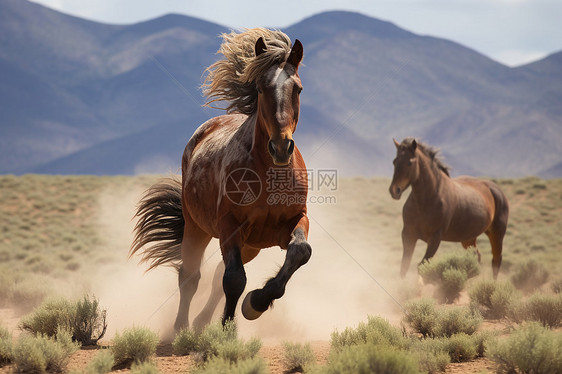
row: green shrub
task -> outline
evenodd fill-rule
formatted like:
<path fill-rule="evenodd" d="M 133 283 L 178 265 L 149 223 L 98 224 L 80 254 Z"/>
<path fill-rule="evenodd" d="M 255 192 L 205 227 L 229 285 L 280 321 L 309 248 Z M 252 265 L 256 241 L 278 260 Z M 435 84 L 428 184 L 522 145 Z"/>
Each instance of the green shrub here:
<path fill-rule="evenodd" d="M 106 314 L 107 314 L 106 310 L 101 310 L 98 299 L 85 296 L 82 300 L 76 301 L 74 306 L 75 310 L 74 318 L 71 321 L 72 326 L 73 338 L 84 346 L 95 345 L 105 334 L 107 327 Z"/>
<path fill-rule="evenodd" d="M 491 309 L 489 311 L 489 315 L 494 318 L 498 319 L 503 318 L 507 316 L 514 305 L 518 303 L 520 298 L 520 294 L 516 291 L 512 284 L 508 282 L 501 282 L 497 284 L 496 289 L 493 293 L 490 298 Z"/>
<path fill-rule="evenodd" d="M 21 329 L 36 335 L 45 335 L 49 337 L 54 337 L 56 334 L 59 328 L 70 330 L 72 321 L 74 319 L 75 309 L 70 301 L 63 298 L 52 298 L 43 303 L 29 315 L 22 318 L 20 325 Z"/>
<path fill-rule="evenodd" d="M 131 369 L 131 373 L 134 374 L 157 374 L 158 372 L 157 366 L 152 362 L 140 362 L 138 363 L 136 362 L 132 364 Z"/>
<path fill-rule="evenodd" d="M 19 326 L 24 330 L 34 334 L 43 334 L 50 337 L 55 336 L 57 329 L 62 328 L 70 331 L 74 340 L 79 342 L 83 345 L 95 345 L 104 335 L 107 327 L 106 318 L 106 310 L 100 310 L 98 299 L 93 298 L 91 301 L 86 295 L 83 300 L 78 300 L 73 302 L 63 298 L 55 298 L 47 300 L 29 315 L 23 318 Z"/>
<path fill-rule="evenodd" d="M 13 353 L 13 340 L 11 335 L 9 331 L 4 327 L 0 326 L 0 367 L 6 364 L 8 364 L 12 361 Z"/>
<path fill-rule="evenodd" d="M 434 299 L 423 298 L 417 301 L 408 302 L 405 306 L 405 320 L 413 329 L 424 337 L 433 336 L 437 325 L 437 313 Z"/>
<path fill-rule="evenodd" d="M 17 371 L 24 372 L 34 372 L 38 373 L 49 372 L 60 372 L 64 371 L 72 354 L 78 349 L 78 344 L 74 343 L 69 332 L 59 330 L 55 338 L 44 335 L 24 335 L 19 338 L 17 343 L 14 347 L 13 354 L 13 360 Z"/>
<path fill-rule="evenodd" d="M 176 336 L 172 344 L 174 354 L 179 355 L 188 355 L 192 352 L 197 351 L 199 337 L 197 333 L 193 330 L 187 328 L 180 331 Z"/>
<path fill-rule="evenodd" d="M 330 355 L 327 367 L 322 370 L 327 373 L 356 373 L 360 374 L 365 373 L 382 373 L 389 374 L 398 373 L 402 374 L 411 373 L 418 373 L 418 363 L 412 355 L 395 347 L 369 344 L 348 346 Z"/>
<path fill-rule="evenodd" d="M 497 283 L 496 281 L 489 279 L 483 279 L 473 284 L 469 291 L 469 296 L 472 303 L 477 305 L 480 307 L 486 308 L 485 310 L 488 315 L 487 311 L 492 309 L 491 298 L 492 295 L 496 289 Z"/>
<path fill-rule="evenodd" d="M 155 355 L 156 349 L 159 341 L 157 334 L 146 328 L 136 327 L 124 329 L 122 334 L 116 334 L 112 350 L 116 365 L 120 366 L 122 365 L 127 366 L 133 363 L 140 363 L 148 361 L 151 357 Z"/>
<path fill-rule="evenodd" d="M 487 350 L 494 337 L 494 333 L 490 331 L 480 331 L 472 335 L 472 337 L 476 350 L 477 357 L 484 357 Z"/>
<path fill-rule="evenodd" d="M 115 365 L 115 361 L 112 352 L 106 349 L 103 349 L 97 353 L 87 366 L 85 370 L 86 374 L 105 374 L 111 372 L 114 365 Z"/>
<path fill-rule="evenodd" d="M 531 292 L 543 285 L 548 279 L 549 273 L 544 266 L 536 261 L 532 259 L 516 265 L 512 275 L 511 280 L 515 287 L 527 293 Z"/>
<path fill-rule="evenodd" d="M 445 371 L 446 366 L 451 362 L 449 354 L 443 346 L 443 343 L 441 339 L 426 338 L 417 341 L 411 346 L 410 350 L 415 357 L 417 357 L 419 364 L 419 370 L 422 372 L 431 374 Z"/>
<path fill-rule="evenodd" d="M 457 251 L 438 258 L 434 258 L 424 263 L 419 266 L 419 273 L 425 282 L 437 285 L 438 289 L 438 296 L 444 301 L 451 303 L 456 299 L 464 288 L 467 280 L 479 274 L 479 266 L 476 258 L 472 253 L 465 251 Z"/>
<path fill-rule="evenodd" d="M 401 330 L 393 326 L 386 320 L 382 318 L 369 316 L 366 323 L 361 323 L 355 328 L 347 328 L 341 333 L 336 331 L 331 334 L 331 345 L 334 350 L 340 350 L 347 346 L 364 344 L 364 343 L 389 345 L 401 348 L 406 346 L 408 343 Z"/>
<path fill-rule="evenodd" d="M 468 361 L 475 358 L 477 356 L 478 352 L 475 339 L 468 335 L 464 333 L 459 333 L 443 339 L 443 345 L 444 349 L 448 352 L 452 362 L 461 362 Z"/>
<path fill-rule="evenodd" d="M 315 364 L 315 357 L 314 353 L 310 344 L 303 344 L 286 342 L 282 344 L 284 349 L 283 361 L 283 365 L 287 372 L 303 372 L 308 367 Z"/>
<path fill-rule="evenodd" d="M 212 324 L 206 327 L 202 333 L 198 336 L 194 333 L 186 331 L 180 332 L 173 345 L 174 349 L 183 354 L 187 354 L 194 351 L 197 353 L 196 359 L 203 363 L 213 357 L 217 357 L 228 360 L 235 364 L 238 361 L 253 358 L 261 348 L 261 342 L 257 337 L 245 342 L 237 338 L 237 331 L 235 322 L 229 320 L 223 327 L 221 323 Z"/>
<path fill-rule="evenodd" d="M 491 280 L 481 280 L 473 285 L 469 292 L 469 296 L 472 304 L 476 306 L 479 310 L 486 318 L 495 319 L 500 319 L 506 317 L 511 308 L 519 298 L 519 296 L 513 285 L 509 282 L 498 282 Z"/>
<path fill-rule="evenodd" d="M 562 324 L 562 294 L 554 295 L 539 293 L 531 295 L 527 301 L 523 303 L 522 310 L 523 315 L 518 318 L 520 319 L 540 322 L 544 327 L 557 328 Z"/>
<path fill-rule="evenodd" d="M 562 372 L 562 335 L 545 328 L 535 321 L 520 327 L 511 334 L 507 339 L 497 342 L 491 346 L 488 353 L 489 357 L 499 365 L 498 372 L 503 373 L 531 373 L 535 374 L 558 373 Z"/>
<path fill-rule="evenodd" d="M 472 310 L 468 307 L 464 306 L 459 306 L 457 307 L 451 307 L 442 309 L 438 312 L 437 323 L 435 330 L 435 335 L 440 336 L 449 337 L 455 334 L 460 333 L 471 335 L 476 331 L 482 322 L 482 317 L 477 310 Z"/>
<path fill-rule="evenodd" d="M 464 306 L 444 306 L 437 308 L 434 299 L 422 299 L 406 304 L 405 309 L 406 309 L 404 319 L 414 331 L 420 334 L 425 338 L 432 337 L 449 337 L 458 333 L 463 333 L 471 335 L 477 330 L 482 321 L 482 317 L 477 310 Z"/>
<path fill-rule="evenodd" d="M 442 276 L 442 280 L 439 285 L 442 295 L 442 299 L 448 303 L 452 303 L 459 296 L 461 291 L 465 288 L 465 285 L 468 279 L 467 275 L 462 269 L 448 268 L 443 271 Z"/>
<path fill-rule="evenodd" d="M 259 358 L 244 359 L 234 363 L 227 359 L 216 357 L 214 357 L 209 359 L 205 364 L 195 371 L 196 374 L 222 374 L 226 373 L 233 374 L 265 374 L 269 372 L 263 359 Z"/>

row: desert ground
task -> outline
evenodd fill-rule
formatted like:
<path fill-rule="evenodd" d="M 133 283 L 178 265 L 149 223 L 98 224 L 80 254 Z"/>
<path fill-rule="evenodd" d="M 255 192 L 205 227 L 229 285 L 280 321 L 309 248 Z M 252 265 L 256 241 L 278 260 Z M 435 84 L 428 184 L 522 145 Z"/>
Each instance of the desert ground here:
<path fill-rule="evenodd" d="M 138 263 L 139 257 L 128 257 L 135 222 L 133 218 L 135 206 L 144 190 L 162 176 L 110 177 L 25 175 L 0 177 L 0 325 L 5 326 L 16 337 L 21 333 L 18 327 L 19 319 L 51 294 L 77 298 L 84 294 L 95 295 L 108 313 L 108 332 L 99 345 L 110 346 L 116 333 L 130 326 L 145 326 L 159 333 L 161 341 L 155 360 L 161 373 L 189 373 L 196 367 L 191 356 L 173 356 L 170 342 L 174 336 L 172 328 L 178 303 L 177 275 L 172 268 L 161 268 L 145 273 L 146 265 Z M 284 372 L 281 344 L 288 341 L 310 343 L 320 366 L 326 364 L 330 351 L 330 336 L 332 332 L 355 326 L 370 316 L 381 316 L 396 326 L 403 326 L 403 306 L 407 292 L 419 282 L 416 266 L 425 252 L 424 243 L 418 242 L 408 276 L 404 281 L 398 276 L 401 253 L 401 208 L 407 196 L 398 201 L 392 200 L 388 192 L 390 180 L 385 178 L 339 178 L 336 186 L 313 187 L 309 206 L 310 230 L 309 241 L 314 251 L 311 260 L 297 272 L 289 282 L 285 295 L 256 321 L 246 321 L 238 310 L 237 321 L 239 334 L 241 338 L 259 337 L 264 344 L 260 352 L 272 373 Z M 524 178 L 497 180 L 510 202 L 510 221 L 504 244 L 504 259 L 499 279 L 508 279 L 512 266 L 531 257 L 548 267 L 552 281 L 561 275 L 562 268 L 562 181 Z M 248 279 L 245 292 L 258 288 L 281 267 L 285 253 L 278 248 L 268 248 L 245 267 Z M 192 306 L 192 319 L 205 303 L 214 269 L 221 258 L 218 242 L 214 240 L 207 248 L 199 291 Z M 464 363 L 448 364 L 446 373 L 495 372 L 496 365 L 486 357 Z M 487 238 L 483 235 L 477 240 L 482 257 L 480 278 L 491 278 L 491 253 Z M 82 349 L 72 356 L 68 369 L 81 371 L 96 353 L 96 349 Z M 510 326 L 506 321 L 486 322 L 480 327 L 509 334 Z M 435 256 L 452 251 L 461 244 L 443 243 Z M 469 302 L 466 290 L 455 303 L 465 306 Z M 425 284 L 421 289 L 422 294 L 432 296 L 433 287 Z M 13 364 L 0 368 L 0 373 L 13 372 Z M 220 305 L 213 318 L 220 319 Z"/>

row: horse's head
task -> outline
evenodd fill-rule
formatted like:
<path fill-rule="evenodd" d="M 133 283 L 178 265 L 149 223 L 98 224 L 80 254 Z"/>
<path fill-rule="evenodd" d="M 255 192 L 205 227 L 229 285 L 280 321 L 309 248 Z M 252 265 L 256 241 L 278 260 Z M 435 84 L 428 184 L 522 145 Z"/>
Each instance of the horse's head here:
<path fill-rule="evenodd" d="M 409 144 L 404 142 L 401 144 L 393 139 L 397 152 L 396 158 L 393 160 L 394 168 L 394 175 L 389 190 L 392 197 L 397 200 L 401 197 L 402 193 L 409 187 L 411 183 L 417 179 L 419 172 L 418 162 L 416 154 L 417 145 L 416 140 L 412 140 Z"/>
<path fill-rule="evenodd" d="M 275 64 L 257 81 L 258 101 L 257 115 L 261 125 L 268 136 L 267 149 L 275 165 L 284 166 L 289 164 L 295 147 L 292 135 L 296 128 L 299 116 L 300 101 L 299 96 L 303 88 L 298 74 L 298 68 L 303 56 L 303 47 L 300 41 L 296 40 L 292 47 L 287 61 Z M 256 57 L 266 51 L 267 47 L 264 41 L 260 36 L 255 45 Z"/>

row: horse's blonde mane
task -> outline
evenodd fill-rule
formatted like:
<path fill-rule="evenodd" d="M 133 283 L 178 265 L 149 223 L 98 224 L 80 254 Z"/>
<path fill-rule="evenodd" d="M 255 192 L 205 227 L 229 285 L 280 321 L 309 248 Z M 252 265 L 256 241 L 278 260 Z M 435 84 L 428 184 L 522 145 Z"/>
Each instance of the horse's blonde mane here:
<path fill-rule="evenodd" d="M 203 92 L 207 99 L 205 106 L 210 106 L 214 103 L 220 101 L 228 101 L 227 112 L 238 112 L 249 115 L 255 113 L 257 109 L 257 95 L 256 82 L 271 66 L 285 62 L 289 57 L 291 50 L 291 40 L 284 32 L 262 28 L 247 29 L 239 33 L 233 32 L 221 34 L 223 41 L 217 53 L 221 53 L 224 57 L 205 69 L 206 77 L 202 86 Z M 267 47 L 265 52 L 256 57 L 255 52 L 255 43 L 261 36 L 264 40 Z"/>

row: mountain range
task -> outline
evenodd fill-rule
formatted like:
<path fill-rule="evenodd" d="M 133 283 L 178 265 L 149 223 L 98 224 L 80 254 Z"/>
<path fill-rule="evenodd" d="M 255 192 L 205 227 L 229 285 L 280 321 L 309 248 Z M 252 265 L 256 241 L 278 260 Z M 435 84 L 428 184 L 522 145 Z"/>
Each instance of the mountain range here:
<path fill-rule="evenodd" d="M 301 98 L 301 117 L 294 137 L 310 168 L 335 168 L 343 175 L 390 175 L 395 151 L 392 141 L 411 135 L 440 148 L 453 173 L 501 177 L 536 175 L 544 177 L 562 177 L 562 51 L 536 62 L 515 68 L 503 65 L 471 49 L 444 39 L 414 34 L 393 24 L 356 13 L 335 11 L 316 15 L 283 29 L 292 39 L 299 38 L 305 47 L 304 65 L 299 70 L 304 88 Z M 94 22 L 63 14 L 26 0 L 0 0 L 0 173 L 97 174 L 130 174 L 177 171 L 180 165 L 181 153 L 193 131 L 205 120 L 222 112 L 204 107 L 200 87 L 204 69 L 216 60 L 221 34 L 230 30 L 226 27 L 183 15 L 172 14 L 130 25 L 112 25 Z"/>

